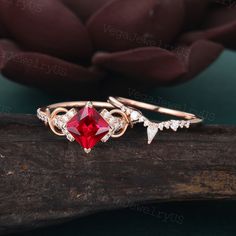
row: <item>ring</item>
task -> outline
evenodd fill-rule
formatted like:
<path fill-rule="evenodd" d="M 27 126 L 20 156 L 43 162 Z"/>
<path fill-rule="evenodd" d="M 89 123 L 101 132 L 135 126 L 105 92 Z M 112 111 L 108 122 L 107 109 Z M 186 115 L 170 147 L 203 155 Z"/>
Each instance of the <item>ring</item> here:
<path fill-rule="evenodd" d="M 92 149 L 99 141 L 106 142 L 111 138 L 117 138 L 123 136 L 129 126 L 133 127 L 136 123 L 143 123 L 147 128 L 148 144 L 150 144 L 159 130 L 170 129 L 177 131 L 178 128 L 189 128 L 191 124 L 196 124 L 201 123 L 203 119 L 193 114 L 162 107 L 125 98 L 119 97 L 109 97 L 107 102 L 89 101 L 80 101 L 56 103 L 43 108 L 39 108 L 37 111 L 37 117 L 49 126 L 53 133 L 59 136 L 65 136 L 71 142 L 76 141 L 81 145 L 86 153 L 89 153 Z M 159 121 L 152 121 L 145 117 L 139 109 L 151 110 L 152 111 L 181 118 L 181 120 L 172 120 L 157 122 Z M 100 108 L 99 112 L 94 108 Z"/>
<path fill-rule="evenodd" d="M 165 129 L 171 129 L 176 132 L 179 128 L 189 128 L 191 124 L 198 124 L 203 122 L 203 118 L 201 118 L 193 114 L 177 110 L 167 108 L 154 105 L 125 98 L 121 97 L 109 97 L 108 102 L 119 109 L 126 114 L 129 119 L 131 127 L 132 126 L 137 123 L 143 123 L 145 127 L 147 127 L 148 144 L 150 144 L 156 135 L 158 131 L 162 131 Z M 154 122 L 144 116 L 138 109 L 142 109 L 160 113 L 165 115 L 169 115 L 181 118 L 181 120 L 172 120 L 157 122 L 159 121 Z"/>
<path fill-rule="evenodd" d="M 117 138 L 122 136 L 125 132 L 129 125 L 129 120 L 126 114 L 109 103 L 105 102 L 101 102 L 79 101 L 73 102 L 66 102 L 54 104 L 48 106 L 44 108 L 39 108 L 37 111 L 37 115 L 39 119 L 49 126 L 53 133 L 59 136 L 65 136 L 70 142 L 76 141 L 83 147 L 85 152 L 89 153 L 94 146 L 100 141 L 107 142 L 109 138 Z M 95 108 L 101 108 L 101 111 L 98 112 Z"/>

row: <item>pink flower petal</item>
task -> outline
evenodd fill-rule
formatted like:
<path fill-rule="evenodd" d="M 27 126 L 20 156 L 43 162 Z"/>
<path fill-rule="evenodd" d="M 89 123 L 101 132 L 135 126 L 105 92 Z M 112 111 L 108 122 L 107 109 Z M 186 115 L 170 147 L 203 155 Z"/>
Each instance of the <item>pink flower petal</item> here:
<path fill-rule="evenodd" d="M 132 50 L 120 52 L 112 53 L 98 53 L 94 56 L 93 60 L 94 64 L 98 65 L 108 70 L 119 73 L 121 75 L 129 78 L 130 79 L 135 78 L 135 82 L 140 81 L 147 85 L 150 83 L 154 84 L 167 83 L 173 80 L 182 76 L 187 72 L 185 66 L 178 58 L 175 54 L 164 49 L 152 47 L 147 48 L 140 48 Z"/>
<path fill-rule="evenodd" d="M 87 24 L 88 29 L 96 48 L 104 50 L 113 51 L 125 50 L 138 47 L 159 46 L 162 44 L 168 43 L 172 41 L 180 31 L 183 25 L 185 10 L 183 0 L 124 0 L 115 0 L 107 4 L 91 17 Z"/>
<path fill-rule="evenodd" d="M 180 46 L 175 48 L 175 51 L 171 52 L 160 48 L 141 48 L 124 52 L 108 53 L 97 53 L 93 59 L 94 64 L 98 65 L 108 70 L 116 72 L 124 76 L 134 78 L 138 81 L 143 81 L 144 86 L 156 84 L 165 84 L 181 82 L 192 78 L 203 70 L 219 56 L 223 49 L 222 45 L 207 41 L 199 41 L 190 46 Z"/>
<path fill-rule="evenodd" d="M 78 18 L 66 7 L 58 0 L 28 0 L 20 1 L 9 0 L 0 2 L 0 19 L 4 24 L 12 36 L 23 46 L 28 50 L 46 53 L 64 58 L 82 58 L 90 56 L 91 52 L 91 43 L 87 31 Z"/>
<path fill-rule="evenodd" d="M 236 8 L 227 8 L 223 7 L 225 8 L 218 8 L 211 11 L 208 15 L 208 16 L 201 29 L 197 31 L 188 32 L 182 35 L 179 41 L 186 44 L 190 44 L 195 41 L 197 41 L 201 39 L 205 39 L 217 42 L 222 44 L 226 47 L 234 49 L 236 49 Z"/>
<path fill-rule="evenodd" d="M 182 82 L 188 80 L 192 78 L 201 72 L 205 69 L 220 55 L 223 50 L 223 46 L 219 44 L 209 41 L 204 40 L 200 40 L 195 42 L 191 45 L 189 46 L 180 46 L 181 50 L 175 52 L 179 59 L 186 66 L 186 70 L 188 71 L 185 75 L 178 80 L 174 81 L 177 82 Z"/>
<path fill-rule="evenodd" d="M 95 0 L 97 1 L 91 0 L 61 0 L 64 4 L 70 8 L 73 12 L 75 12 L 78 17 L 84 21 L 82 22 L 86 22 L 89 18 L 92 15 L 99 9 L 108 2 L 112 0 Z"/>
<path fill-rule="evenodd" d="M 3 68 L 8 61 L 19 53 L 21 52 L 17 45 L 11 41 L 10 40 L 2 39 L 0 41 L 0 71 Z"/>
<path fill-rule="evenodd" d="M 38 53 L 29 53 L 23 52 L 13 57 L 7 62 L 2 70 L 3 75 L 10 79 L 24 84 L 45 88 L 61 88 L 71 90 L 78 88 L 74 85 L 87 85 L 91 83 L 95 84 L 105 75 L 99 70 L 92 68 L 86 68 L 79 65 L 73 64 L 54 57 Z"/>

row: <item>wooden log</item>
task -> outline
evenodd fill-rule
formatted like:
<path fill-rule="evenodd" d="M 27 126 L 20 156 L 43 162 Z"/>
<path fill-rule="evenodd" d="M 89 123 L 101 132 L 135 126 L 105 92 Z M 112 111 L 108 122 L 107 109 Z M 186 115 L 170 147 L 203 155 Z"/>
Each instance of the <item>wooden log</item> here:
<path fill-rule="evenodd" d="M 138 203 L 150 203 L 166 201 L 236 199 L 236 127 L 218 126 L 204 126 L 178 132 L 160 132 L 151 145 L 147 145 L 146 130 L 142 127 L 137 127 L 129 131 L 125 136 L 96 146 L 90 154 L 85 154 L 77 143 L 69 143 L 63 138 L 55 136 L 33 115 L 7 115 L 1 114 L 0 119 L 0 234 L 30 229 L 61 222 L 105 210 L 128 207 Z"/>

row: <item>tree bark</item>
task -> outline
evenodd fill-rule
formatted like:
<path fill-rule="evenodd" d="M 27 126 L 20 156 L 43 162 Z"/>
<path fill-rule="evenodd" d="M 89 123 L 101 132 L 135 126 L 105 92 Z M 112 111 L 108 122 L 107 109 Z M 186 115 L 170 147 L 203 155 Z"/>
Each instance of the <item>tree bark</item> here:
<path fill-rule="evenodd" d="M 67 142 L 64 138 L 53 135 L 34 115 L 7 115 L 1 114 L 0 119 L 0 234 L 29 229 L 61 222 L 105 210 L 128 207 L 138 203 L 150 203 L 166 201 L 207 200 L 226 199 L 235 200 L 236 194 L 236 127 L 218 126 L 203 126 L 176 132 L 160 132 L 151 145 L 147 145 L 146 129 L 142 127 L 137 127 L 127 132 L 125 136 L 112 140 L 107 143 L 97 145 L 90 154 L 85 154 L 78 144 Z"/>

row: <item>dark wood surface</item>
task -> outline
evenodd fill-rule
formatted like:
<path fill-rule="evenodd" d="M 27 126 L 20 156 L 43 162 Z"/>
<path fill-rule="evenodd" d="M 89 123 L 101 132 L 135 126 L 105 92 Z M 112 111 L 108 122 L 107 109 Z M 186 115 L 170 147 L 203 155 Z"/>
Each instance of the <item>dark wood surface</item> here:
<path fill-rule="evenodd" d="M 159 133 L 151 145 L 147 145 L 146 128 L 138 127 L 127 132 L 125 136 L 118 139 L 114 139 L 105 144 L 99 144 L 89 155 L 84 153 L 77 143 L 69 143 L 63 138 L 55 136 L 34 116 L 28 115 L 2 115 L 0 117 L 0 234 L 29 229 L 61 222 L 105 210 L 128 207 L 138 203 L 150 203 L 166 201 L 236 199 L 236 127 L 220 126 L 203 126 L 177 132 L 165 132 Z"/>

